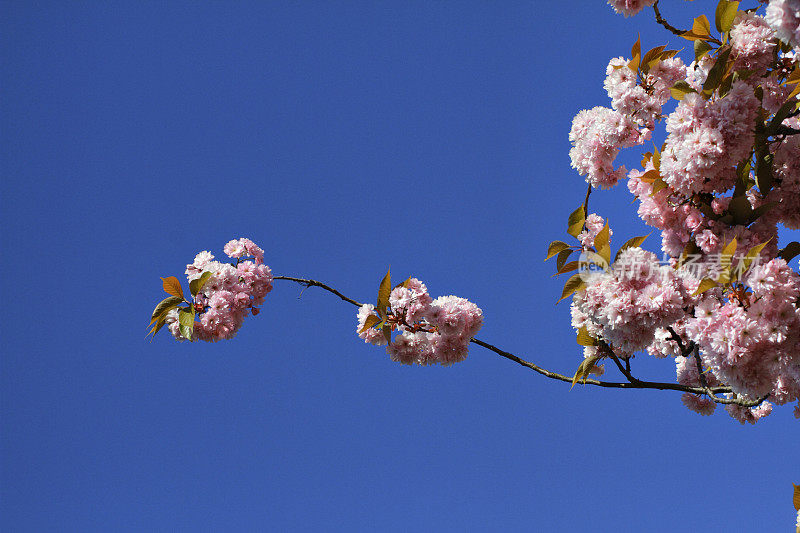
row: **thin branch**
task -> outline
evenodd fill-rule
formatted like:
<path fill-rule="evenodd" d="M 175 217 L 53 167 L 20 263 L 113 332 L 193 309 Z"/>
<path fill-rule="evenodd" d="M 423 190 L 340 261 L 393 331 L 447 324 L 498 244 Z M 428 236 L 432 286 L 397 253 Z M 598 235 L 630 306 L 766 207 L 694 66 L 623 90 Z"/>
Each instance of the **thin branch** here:
<path fill-rule="evenodd" d="M 671 333 L 670 339 L 675 341 L 678 345 L 682 356 L 686 357 L 691 354 L 695 347 L 695 342 L 690 342 L 688 346 L 685 346 L 682 339 L 672 327 L 668 326 L 666 329 Z"/>
<path fill-rule="evenodd" d="M 272 279 L 279 280 L 286 280 L 305 285 L 306 287 L 317 286 L 334 294 L 343 300 L 356 306 L 361 307 L 363 304 L 357 301 L 347 297 L 335 289 L 325 284 L 315 280 L 306 279 L 286 276 L 276 276 Z"/>
<path fill-rule="evenodd" d="M 673 390 L 698 394 L 702 394 L 706 391 L 697 387 L 689 387 L 675 383 L 651 382 L 638 380 L 634 383 L 628 382 L 609 382 L 592 379 L 586 379 L 585 384 L 608 388 Z M 574 378 L 543 369 L 535 364 L 478 339 L 474 337 L 471 342 L 477 344 L 521 365 L 537 372 L 549 378 L 571 383 Z M 730 392 L 730 389 L 726 387 L 717 387 L 715 392 Z M 579 382 L 584 383 L 583 379 Z"/>
<path fill-rule="evenodd" d="M 775 133 L 777 135 L 781 135 L 786 136 L 800 134 L 800 129 L 798 129 L 787 126 L 781 124 L 777 126 Z"/>
<path fill-rule="evenodd" d="M 587 191 L 585 197 L 584 204 L 584 218 L 588 218 L 588 203 L 590 195 L 592 191 L 592 187 L 590 183 L 587 188 Z"/>
<path fill-rule="evenodd" d="M 694 346 L 693 353 L 694 358 L 696 367 L 701 385 L 704 389 L 708 390 L 708 384 L 706 379 L 705 374 L 702 368 L 702 362 L 700 357 L 699 350 L 696 346 Z M 709 396 L 713 398 L 713 393 L 709 393 Z"/>
<path fill-rule="evenodd" d="M 616 355 L 610 352 L 610 356 L 620 370 L 630 380 L 626 382 L 609 382 L 592 379 L 580 380 L 585 384 L 607 388 L 671 390 L 696 394 L 700 395 L 707 394 L 717 403 L 740 405 L 744 407 L 753 407 L 759 405 L 766 397 L 751 402 L 741 398 L 720 398 L 714 394 L 732 393 L 731 388 L 722 386 L 712 387 L 691 387 L 676 383 L 655 382 L 638 380 L 631 375 L 629 369 L 622 365 Z M 474 337 L 470 342 L 476 344 L 549 378 L 569 383 L 573 381 L 572 377 L 547 370 L 535 364 Z M 286 276 L 276 276 L 272 279 L 291 281 L 309 287 L 319 287 L 337 296 L 347 302 L 359 307 L 363 304 L 342 294 L 337 290 L 319 281 L 308 279 Z"/>
<path fill-rule="evenodd" d="M 653 7 L 657 23 L 658 23 L 675 35 L 681 36 L 689 30 L 680 30 L 670 25 L 663 17 L 660 12 L 658 8 L 658 0 L 656 0 L 653 5 Z"/>
<path fill-rule="evenodd" d="M 636 383 L 640 383 L 640 380 L 639 380 L 633 376 L 628 368 L 624 367 L 618 357 L 614 354 L 610 353 L 609 357 L 610 357 L 620 371 L 626 378 L 629 382 L 634 384 Z"/>

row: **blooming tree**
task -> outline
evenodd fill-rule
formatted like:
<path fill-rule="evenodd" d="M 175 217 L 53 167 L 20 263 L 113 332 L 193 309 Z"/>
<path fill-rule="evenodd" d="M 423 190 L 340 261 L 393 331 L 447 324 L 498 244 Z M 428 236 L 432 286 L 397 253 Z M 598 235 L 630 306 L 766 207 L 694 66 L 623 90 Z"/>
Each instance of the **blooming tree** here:
<path fill-rule="evenodd" d="M 264 251 L 247 238 L 232 240 L 223 247 L 231 262 L 218 262 L 209 251 L 200 252 L 186 268 L 189 296 L 175 277 L 162 278 L 168 297 L 158 304 L 151 317 L 152 335 L 166 325 L 176 340 L 216 341 L 233 338 L 247 316 L 256 315 L 276 279 L 319 287 L 358 307 L 356 334 L 367 343 L 384 347 L 391 360 L 404 364 L 449 365 L 464 360 L 474 343 L 550 378 L 570 383 L 624 389 L 678 390 L 687 408 L 709 416 L 720 403 L 736 421 L 754 423 L 780 405 L 797 402 L 793 414 L 800 419 L 800 275 L 789 264 L 800 252 L 800 242 L 778 243 L 778 226 L 800 230 L 800 0 L 759 0 L 746 8 L 736 1 L 720 0 L 712 19 L 700 14 L 688 29 L 677 29 L 663 18 L 656 0 L 608 0 L 612 7 L 627 18 L 650 6 L 658 24 L 693 45 L 692 58 L 661 45 L 644 52 L 638 39 L 627 57 L 612 58 L 607 65 L 604 85 L 611 105 L 578 112 L 569 131 L 571 164 L 589 185 L 583 203 L 568 216 L 567 233 L 575 242 L 553 241 L 545 259 L 555 258 L 557 274 L 569 274 L 560 299 L 571 299 L 571 318 L 584 356 L 571 376 L 552 372 L 476 338 L 484 315 L 474 303 L 454 295 L 433 298 L 424 283 L 413 276 L 395 286 L 388 272 L 379 284 L 375 304 L 361 303 L 316 280 L 274 275 L 263 261 Z M 624 180 L 638 203 L 637 215 L 661 235 L 661 257 L 641 247 L 647 237 L 630 237 L 612 256 L 611 229 L 606 219 L 589 210 L 589 198 L 594 189 L 609 189 Z M 675 381 L 654 382 L 637 379 L 632 368 L 636 355 L 674 360 Z M 642 155 L 640 169 L 613 164 L 621 149 L 645 145 L 662 126 L 666 141 Z M 625 378 L 618 381 L 598 380 L 609 361 Z"/>

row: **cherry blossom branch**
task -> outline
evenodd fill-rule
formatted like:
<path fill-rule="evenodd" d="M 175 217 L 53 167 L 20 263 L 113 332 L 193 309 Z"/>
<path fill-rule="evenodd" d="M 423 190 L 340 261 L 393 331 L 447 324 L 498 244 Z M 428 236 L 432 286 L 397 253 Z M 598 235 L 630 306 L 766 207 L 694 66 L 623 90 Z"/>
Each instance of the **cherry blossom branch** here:
<path fill-rule="evenodd" d="M 680 30 L 670 25 L 663 17 L 660 12 L 658 8 L 658 0 L 656 0 L 653 5 L 656 21 L 658 23 L 675 35 L 680 36 L 688 30 Z"/>
<path fill-rule="evenodd" d="M 674 383 L 643 381 L 632 376 L 629 365 L 623 366 L 618 357 L 612 353 L 608 347 L 609 356 L 628 380 L 627 382 L 609 382 L 592 379 L 581 380 L 581 383 L 596 386 L 608 388 L 672 390 L 702 395 L 708 395 L 714 402 L 724 404 L 733 404 L 745 407 L 753 407 L 758 405 L 767 397 L 754 401 L 749 401 L 739 398 L 720 398 L 714 393 L 732 393 L 730 387 L 692 387 Z M 470 342 L 476 344 L 549 378 L 569 383 L 574 382 L 572 377 L 547 370 L 535 364 L 474 337 Z M 360 308 L 363 304 L 342 294 L 337 290 L 324 283 L 315 280 L 286 276 L 275 276 L 273 280 L 288 280 L 309 287 L 319 287 L 337 296 L 341 299 Z"/>

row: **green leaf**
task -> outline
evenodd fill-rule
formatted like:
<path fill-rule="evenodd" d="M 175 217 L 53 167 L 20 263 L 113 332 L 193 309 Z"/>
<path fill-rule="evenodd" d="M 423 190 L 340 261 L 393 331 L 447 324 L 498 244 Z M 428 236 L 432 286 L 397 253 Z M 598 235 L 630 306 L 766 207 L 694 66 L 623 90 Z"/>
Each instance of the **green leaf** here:
<path fill-rule="evenodd" d="M 765 213 L 777 205 L 778 205 L 778 202 L 768 202 L 761 205 L 753 210 L 751 217 L 748 224 L 756 220 Z"/>
<path fill-rule="evenodd" d="M 795 107 L 798 102 L 798 100 L 794 98 L 800 93 L 800 84 L 797 84 L 795 87 L 788 96 L 787 99 L 787 103 L 791 105 L 794 103 Z"/>
<path fill-rule="evenodd" d="M 680 36 L 688 40 L 692 41 L 703 40 L 707 40 L 711 38 L 707 35 L 700 35 L 693 33 L 692 30 L 681 33 Z"/>
<path fill-rule="evenodd" d="M 195 313 L 193 309 L 189 310 L 181 310 L 178 317 L 179 323 L 179 329 L 182 336 L 191 341 L 192 340 L 194 321 L 195 317 Z"/>
<path fill-rule="evenodd" d="M 722 258 L 727 257 L 733 257 L 738 246 L 737 239 L 734 237 L 723 249 L 721 253 Z"/>
<path fill-rule="evenodd" d="M 715 16 L 715 26 L 720 33 L 726 33 L 730 31 L 738 9 L 739 3 L 738 1 L 734 1 L 720 0 L 717 6 Z"/>
<path fill-rule="evenodd" d="M 698 62 L 710 51 L 712 50 L 712 46 L 708 42 L 704 40 L 699 39 L 694 41 L 693 45 L 695 58 L 695 61 Z M 683 82 L 687 85 L 689 83 Z"/>
<path fill-rule="evenodd" d="M 697 254 L 701 251 L 693 239 L 690 239 L 681 254 L 677 263 L 674 267 L 677 269 L 684 265 L 685 261 L 693 254 Z"/>
<path fill-rule="evenodd" d="M 720 262 L 721 272 L 717 279 L 718 282 L 723 283 L 728 283 L 731 279 L 731 266 L 732 260 L 737 248 L 737 241 L 735 237 L 723 249 L 720 255 Z"/>
<path fill-rule="evenodd" d="M 565 264 L 560 268 L 557 271 L 553 276 L 553 277 L 558 275 L 576 270 L 581 266 L 581 262 L 577 261 L 572 261 Z"/>
<path fill-rule="evenodd" d="M 158 319 L 146 336 L 145 339 L 151 335 L 154 337 L 157 333 L 164 325 L 166 321 L 166 314 L 162 314 Z"/>
<path fill-rule="evenodd" d="M 581 379 L 584 381 L 584 384 L 596 362 L 602 358 L 599 356 L 591 356 L 593 357 L 586 358 L 581 362 L 573 377 L 571 388 Z"/>
<path fill-rule="evenodd" d="M 800 512 L 800 485 L 793 484 L 794 488 L 793 495 L 793 504 L 796 511 Z"/>
<path fill-rule="evenodd" d="M 661 177 L 658 169 L 651 169 L 643 174 L 639 179 L 643 182 L 651 184 Z"/>
<path fill-rule="evenodd" d="M 733 74 L 727 74 L 722 80 L 719 86 L 718 92 L 720 97 L 724 97 L 729 93 L 732 86 L 733 80 Z"/>
<path fill-rule="evenodd" d="M 582 205 L 571 213 L 568 219 L 568 226 L 567 233 L 572 236 L 576 238 L 582 232 L 585 221 L 585 210 L 583 205 Z"/>
<path fill-rule="evenodd" d="M 800 254 L 800 243 L 796 241 L 792 241 L 783 248 L 778 252 L 778 256 L 788 262 L 792 259 Z"/>
<path fill-rule="evenodd" d="M 742 270 L 743 272 L 747 271 L 752 263 L 759 255 L 765 246 L 768 244 L 769 240 L 768 241 L 752 247 L 741 261 L 742 265 Z"/>
<path fill-rule="evenodd" d="M 192 340 L 193 331 L 193 327 L 189 326 L 179 325 L 179 330 L 182 336 L 188 340 Z"/>
<path fill-rule="evenodd" d="M 574 251 L 575 250 L 569 249 L 565 249 L 558 253 L 557 259 L 556 263 L 557 271 L 563 267 L 567 260 Z"/>
<path fill-rule="evenodd" d="M 389 299 L 392 289 L 390 271 L 389 269 L 381 282 L 379 286 L 376 308 L 381 318 L 385 318 L 386 310 L 389 305 Z"/>
<path fill-rule="evenodd" d="M 710 289 L 719 285 L 716 281 L 709 278 L 704 278 L 700 283 L 697 289 L 692 295 L 698 295 L 703 293 Z"/>
<path fill-rule="evenodd" d="M 575 274 L 567 280 L 563 289 L 562 294 L 557 303 L 573 294 L 574 293 L 583 289 L 586 285 L 585 281 L 582 279 L 580 274 Z"/>
<path fill-rule="evenodd" d="M 773 118 L 770 122 L 770 124 L 774 125 L 772 129 L 776 129 L 788 116 L 793 110 L 794 105 L 796 104 L 796 100 L 790 98 L 777 110 Z M 767 131 L 769 136 L 775 133 L 772 131 Z"/>
<path fill-rule="evenodd" d="M 598 250 L 603 247 L 609 245 L 610 231 L 607 220 L 604 227 L 600 230 L 595 238 L 593 243 L 596 250 Z"/>
<path fill-rule="evenodd" d="M 385 324 L 382 328 L 382 332 L 387 342 L 387 343 L 391 343 L 391 332 L 392 330 L 390 326 L 386 325 Z"/>
<path fill-rule="evenodd" d="M 164 291 L 183 300 L 184 298 L 181 286 L 179 281 L 176 277 L 173 276 L 165 278 L 161 277 Z"/>
<path fill-rule="evenodd" d="M 180 324 L 186 326 L 191 326 L 194 324 L 195 314 L 193 310 L 190 311 L 183 308 L 179 313 L 178 319 Z"/>
<path fill-rule="evenodd" d="M 580 328 L 577 334 L 577 338 L 576 340 L 579 345 L 586 346 L 596 346 L 598 343 L 597 339 L 593 338 L 588 332 L 586 326 Z"/>
<path fill-rule="evenodd" d="M 662 190 L 668 187 L 667 183 L 660 177 L 653 182 L 652 186 L 652 190 L 649 196 L 653 196 Z"/>
<path fill-rule="evenodd" d="M 652 160 L 654 168 L 656 171 L 660 171 L 661 152 L 657 149 L 659 148 L 654 147 L 653 157 Z"/>
<path fill-rule="evenodd" d="M 569 248 L 569 246 L 567 243 L 557 240 L 549 244 L 545 261 L 549 260 L 549 259 L 558 254 L 562 251 Z"/>
<path fill-rule="evenodd" d="M 649 234 L 645 236 L 639 236 L 633 237 L 627 240 L 618 251 L 615 257 L 614 262 L 618 259 L 622 251 L 632 247 L 640 247 L 643 242 L 649 237 Z"/>
<path fill-rule="evenodd" d="M 661 53 L 660 58 L 662 61 L 668 59 L 669 59 L 677 55 L 680 51 L 681 50 L 665 50 L 665 51 Z"/>
<path fill-rule="evenodd" d="M 610 262 L 610 244 L 609 246 L 610 231 L 608 221 L 607 221 L 594 240 L 594 246 L 597 252 L 604 260 L 607 266 Z"/>
<path fill-rule="evenodd" d="M 641 46 L 641 42 L 640 36 L 637 36 L 637 40 L 633 46 L 631 52 L 632 60 L 628 63 L 628 67 L 635 72 L 638 70 L 640 64 Z"/>
<path fill-rule="evenodd" d="M 581 262 L 586 268 L 593 264 L 599 267 L 604 270 L 608 270 L 609 263 L 602 254 L 590 251 L 586 251 L 581 254 Z"/>
<path fill-rule="evenodd" d="M 686 82 L 682 80 L 671 87 L 670 91 L 673 98 L 677 100 L 682 100 L 687 94 L 697 92 Z"/>
<path fill-rule="evenodd" d="M 179 297 L 175 296 L 171 296 L 161 301 L 155 308 L 152 314 L 150 324 L 156 322 L 162 315 L 166 315 L 167 312 L 174 308 L 184 300 Z"/>
<path fill-rule="evenodd" d="M 641 68 L 646 74 L 649 70 L 649 69 L 661 60 L 661 54 L 667 46 L 665 45 L 661 45 L 651 49 L 645 53 L 641 60 Z"/>
<path fill-rule="evenodd" d="M 734 196 L 738 196 L 742 195 L 752 186 L 750 178 L 750 175 L 752 152 L 749 157 L 741 162 L 737 167 L 737 177 L 736 186 L 734 192 Z"/>
<path fill-rule="evenodd" d="M 212 272 L 204 272 L 200 277 L 193 280 L 189 283 L 190 292 L 192 296 L 196 296 L 199 291 L 201 290 L 208 280 L 212 275 Z"/>
<path fill-rule="evenodd" d="M 369 315 L 365 321 L 364 325 L 359 331 L 359 333 L 363 333 L 372 327 L 381 322 L 380 318 L 375 315 Z"/>
<path fill-rule="evenodd" d="M 728 46 L 725 47 L 721 48 L 714 64 L 711 68 L 705 81 L 702 87 L 705 94 L 711 94 L 719 85 L 726 72 L 728 64 L 728 59 L 732 49 Z"/>
<path fill-rule="evenodd" d="M 709 36 L 711 30 L 710 23 L 705 15 L 700 15 L 694 19 L 692 29 L 691 31 L 696 35 L 704 35 Z"/>
<path fill-rule="evenodd" d="M 732 198 L 728 206 L 727 210 L 734 218 L 735 223 L 738 225 L 747 225 L 749 222 L 753 212 L 749 199 L 744 195 L 736 197 Z"/>

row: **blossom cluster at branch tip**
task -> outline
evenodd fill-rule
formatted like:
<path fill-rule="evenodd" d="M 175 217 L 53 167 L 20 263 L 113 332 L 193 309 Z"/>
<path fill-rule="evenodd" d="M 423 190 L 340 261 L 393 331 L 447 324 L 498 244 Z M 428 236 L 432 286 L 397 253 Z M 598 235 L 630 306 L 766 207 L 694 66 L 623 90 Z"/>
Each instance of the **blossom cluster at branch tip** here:
<path fill-rule="evenodd" d="M 608 0 L 608 4 L 618 13 L 628 17 L 635 15 L 645 8 L 652 6 L 655 2 L 655 0 Z"/>
<path fill-rule="evenodd" d="M 370 317 L 378 317 L 375 306 L 366 303 L 359 308 L 356 332 L 365 342 L 377 345 L 385 345 L 392 360 L 404 364 L 416 364 L 425 365 L 440 364 L 445 366 L 462 361 L 467 357 L 469 341 L 477 334 L 483 323 L 482 311 L 472 302 L 452 295 L 432 299 L 423 283 L 412 277 L 405 286 L 395 287 L 391 292 L 385 320 L 380 323 L 399 333 L 392 339 L 383 332 L 383 327 L 365 327 Z"/>
<path fill-rule="evenodd" d="M 197 312 L 191 340 L 215 341 L 233 338 L 248 315 L 256 315 L 267 294 L 272 290 L 273 275 L 269 267 L 263 263 L 264 252 L 248 238 L 228 241 L 223 250 L 231 258 L 237 260 L 233 263 L 224 263 L 213 260 L 214 256 L 208 251 L 199 252 L 193 262 L 187 265 L 186 275 L 189 282 L 201 278 L 206 272 L 211 274 L 194 298 L 194 306 Z M 181 332 L 178 320 L 178 310 L 173 309 L 167 315 L 166 323 L 173 336 L 179 340 L 186 340 Z M 244 259 L 251 256 L 254 260 Z"/>
<path fill-rule="evenodd" d="M 800 275 L 779 255 L 778 228 L 800 229 L 800 116 L 797 93 L 800 44 L 800 0 L 769 0 L 765 11 L 737 11 L 738 3 L 720 4 L 714 24 L 699 16 L 687 38 L 696 41 L 694 61 L 686 66 L 675 51 L 657 47 L 647 52 L 634 45 L 633 58 L 616 57 L 607 64 L 604 85 L 612 104 L 578 111 L 569 132 L 571 165 L 594 188 L 610 188 L 627 178 L 627 187 L 638 201 L 638 216 L 661 233 L 661 246 L 668 264 L 659 264 L 654 255 L 634 247 L 621 251 L 611 266 L 589 276 L 572 293 L 571 316 L 586 358 L 603 358 L 602 344 L 628 361 L 637 352 L 676 359 L 678 383 L 696 390 L 715 386 L 729 391 L 725 411 L 742 423 L 753 423 L 772 412 L 773 407 L 796 401 L 795 416 L 800 417 Z M 640 145 L 650 138 L 659 122 L 664 125 L 665 143 L 643 157 L 641 170 L 613 166 L 620 150 Z M 605 221 L 592 213 L 570 234 L 578 239 L 577 250 L 599 252 L 592 247 Z M 690 409 L 704 415 L 712 414 L 716 405 L 712 394 L 685 393 L 681 400 Z M 638 0 L 608 0 L 616 12 L 630 17 L 655 2 Z M 723 266 L 723 250 L 740 264 Z M 672 97 L 679 101 L 673 109 L 666 107 Z M 716 25 L 720 38 L 707 34 Z M 662 18 L 657 21 L 677 34 Z"/>

